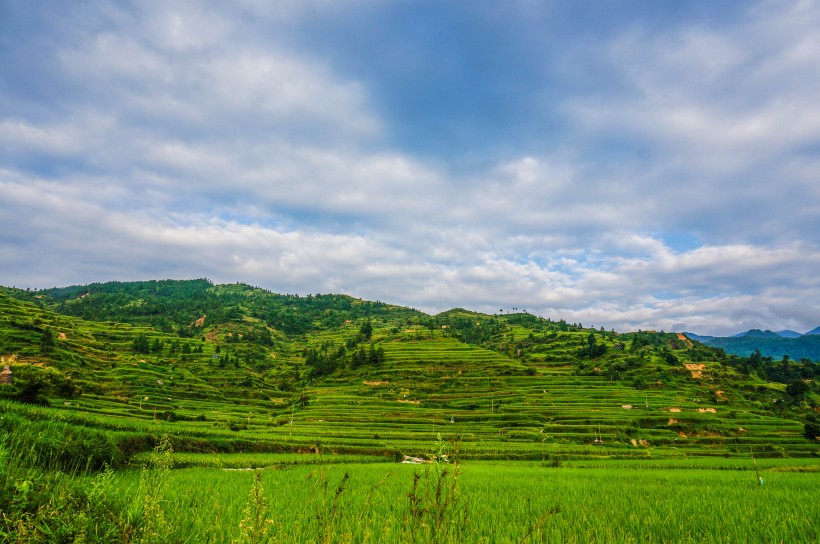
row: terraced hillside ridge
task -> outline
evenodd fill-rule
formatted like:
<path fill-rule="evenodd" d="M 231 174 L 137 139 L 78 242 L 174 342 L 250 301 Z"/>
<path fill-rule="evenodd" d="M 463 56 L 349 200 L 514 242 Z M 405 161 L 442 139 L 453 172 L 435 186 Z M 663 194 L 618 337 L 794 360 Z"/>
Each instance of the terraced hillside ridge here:
<path fill-rule="evenodd" d="M 817 456 L 818 442 L 812 435 L 817 406 L 816 363 L 733 357 L 675 333 L 653 332 L 616 333 L 522 313 L 487 315 L 456 309 L 433 316 L 408 308 L 336 295 L 279 295 L 246 285 L 214 285 L 206 280 L 97 284 L 40 291 L 1 290 L 0 297 L 0 352 L 9 359 L 15 382 L 0 389 L 7 411 L 25 419 L 42 419 L 56 413 L 67 425 L 103 430 L 111 436 L 122 458 L 153 448 L 159 435 L 170 435 L 176 452 L 269 452 L 368 456 L 388 460 L 425 455 L 439 433 L 458 438 L 464 459 L 532 459 L 642 458 L 728 455 Z"/>

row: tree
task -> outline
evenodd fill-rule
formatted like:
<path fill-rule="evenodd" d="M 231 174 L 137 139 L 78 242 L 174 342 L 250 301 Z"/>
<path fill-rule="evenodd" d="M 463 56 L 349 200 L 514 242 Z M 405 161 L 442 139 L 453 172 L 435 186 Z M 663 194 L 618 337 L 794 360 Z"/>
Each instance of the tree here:
<path fill-rule="evenodd" d="M 810 387 L 807 383 L 802 380 L 797 379 L 790 383 L 786 388 L 786 392 L 792 397 L 796 400 L 800 400 L 810 391 Z"/>
<path fill-rule="evenodd" d="M 814 414 L 810 413 L 807 417 L 807 421 L 804 425 L 804 435 L 806 439 L 814 440 L 818 437 L 820 437 L 820 417 Z"/>
<path fill-rule="evenodd" d="M 37 377 L 21 385 L 19 392 L 16 396 L 16 400 L 23 403 L 41 405 L 47 405 L 48 403 L 43 395 L 47 389 L 47 384 Z"/>
<path fill-rule="evenodd" d="M 30 404 L 43 405 L 48 405 L 46 395 L 52 392 L 54 382 L 65 381 L 61 374 L 55 369 L 49 367 L 41 369 L 34 366 L 23 369 L 16 373 L 15 381 L 18 382 L 18 392 L 14 397 L 17 401 Z"/>
<path fill-rule="evenodd" d="M 385 357 L 384 351 L 381 346 L 376 347 L 371 343 L 367 359 L 371 366 L 379 366 L 384 361 Z"/>
<path fill-rule="evenodd" d="M 360 327 L 360 333 L 365 341 L 369 341 L 372 336 L 373 328 L 369 319 Z"/>
<path fill-rule="evenodd" d="M 44 329 L 41 336 L 40 349 L 41 353 L 45 355 L 49 353 L 53 350 L 54 344 L 54 337 L 53 332 L 49 329 Z"/>
<path fill-rule="evenodd" d="M 594 332 L 590 332 L 587 338 L 586 346 L 580 350 L 580 354 L 582 357 L 593 358 L 597 358 L 605 354 L 607 350 L 606 344 L 597 344 L 597 340 Z"/>
<path fill-rule="evenodd" d="M 353 368 L 357 368 L 367 363 L 368 359 L 364 346 L 360 346 L 359 350 L 353 353 L 351 364 Z"/>
<path fill-rule="evenodd" d="M 133 341 L 132 344 L 132 349 L 136 352 L 142 354 L 148 354 L 150 349 L 149 342 L 145 334 L 140 333 Z"/>

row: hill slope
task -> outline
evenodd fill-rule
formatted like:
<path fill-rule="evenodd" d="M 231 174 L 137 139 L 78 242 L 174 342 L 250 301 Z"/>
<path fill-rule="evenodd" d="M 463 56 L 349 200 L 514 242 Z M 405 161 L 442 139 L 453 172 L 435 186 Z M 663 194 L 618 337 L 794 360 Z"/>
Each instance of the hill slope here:
<path fill-rule="evenodd" d="M 475 458 L 615 457 L 744 454 L 751 446 L 762 455 L 810 455 L 817 451 L 816 441 L 805 440 L 802 418 L 817 397 L 814 381 L 789 389 L 786 384 L 815 377 L 816 365 L 777 364 L 777 383 L 764 381 L 766 361 L 736 358 L 673 333 L 617 333 L 588 329 L 527 314 L 487 315 L 457 309 L 434 316 L 410 309 L 338 295 L 291 296 L 274 294 L 246 285 L 214 285 L 206 280 L 98 284 L 34 292 L 4 289 L 0 293 L 0 353 L 18 355 L 12 366 L 16 383 L 0 389 L 4 397 L 46 403 L 74 424 L 108 430 L 124 453 L 149 448 L 158 434 L 170 434 L 178 451 L 313 451 L 385 455 L 424 453 L 439 433 L 461 437 L 462 454 Z M 35 419 L 41 413 L 11 402 L 5 409 Z"/>

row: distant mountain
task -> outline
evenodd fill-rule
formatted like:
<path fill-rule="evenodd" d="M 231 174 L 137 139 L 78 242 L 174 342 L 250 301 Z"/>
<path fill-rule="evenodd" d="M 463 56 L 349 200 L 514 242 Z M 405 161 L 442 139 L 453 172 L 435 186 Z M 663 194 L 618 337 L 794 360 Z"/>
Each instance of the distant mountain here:
<path fill-rule="evenodd" d="M 777 331 L 754 329 L 739 333 L 732 337 L 747 337 L 770 338 L 774 335 L 784 338 L 794 339 L 807 335 L 820 335 L 820 326 L 810 331 L 803 334 L 795 331 L 786 329 L 786 330 Z"/>
<path fill-rule="evenodd" d="M 717 337 L 706 335 L 699 335 L 695 333 L 689 332 L 682 333 L 691 340 L 694 340 L 706 344 L 708 344 L 710 340 L 711 340 Z"/>
<path fill-rule="evenodd" d="M 793 360 L 809 359 L 820 363 L 820 326 L 804 335 L 790 331 L 783 331 L 779 333 L 768 330 L 753 329 L 730 337 L 717 337 L 687 333 L 683 333 L 688 337 L 709 346 L 720 348 L 730 354 L 747 357 L 757 350 L 764 356 L 779 359 L 786 355 Z"/>
<path fill-rule="evenodd" d="M 749 330 L 738 334 L 733 337 L 736 338 L 780 338 L 780 335 L 769 330 L 764 331 L 759 329 L 751 329 Z"/>

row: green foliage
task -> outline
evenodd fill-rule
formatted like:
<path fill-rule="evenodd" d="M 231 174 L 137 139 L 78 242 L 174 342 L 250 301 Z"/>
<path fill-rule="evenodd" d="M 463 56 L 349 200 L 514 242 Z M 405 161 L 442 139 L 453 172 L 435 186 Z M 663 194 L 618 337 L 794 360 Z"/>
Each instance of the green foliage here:
<path fill-rule="evenodd" d="M 502 324 L 497 318 L 490 318 L 461 310 L 454 310 L 437 316 L 438 321 L 445 327 L 447 332 L 454 337 L 465 343 L 472 344 L 481 344 L 490 340 L 493 336 L 502 330 Z"/>
<path fill-rule="evenodd" d="M 165 332 L 175 331 L 183 336 L 193 336 L 197 328 L 196 321 L 206 315 L 205 323 L 242 323 L 246 314 L 264 322 L 270 327 L 290 335 L 298 335 L 323 328 L 341 326 L 345 321 L 376 317 L 396 313 L 406 316 L 419 316 L 419 312 L 378 302 L 363 301 L 340 295 L 281 295 L 242 284 L 215 286 L 206 279 L 184 281 L 114 282 L 45 290 L 37 292 L 59 312 L 95 321 L 114 321 L 143 325 L 151 325 Z M 262 343 L 267 342 L 264 329 L 256 329 Z"/>
<path fill-rule="evenodd" d="M 726 363 L 748 375 L 753 373 L 769 381 L 787 384 L 800 380 L 811 379 L 820 379 L 820 364 L 815 363 L 808 359 L 796 361 L 787 356 L 783 356 L 780 361 L 774 361 L 772 356 L 764 356 L 757 348 L 747 357 L 730 356 L 726 359 Z"/>
<path fill-rule="evenodd" d="M 114 460 L 108 440 L 93 430 L 69 427 L 53 421 L 30 422 L 7 410 L 11 405 L 7 403 L 0 424 L 0 542 L 109 542 L 126 540 L 130 530 L 119 514 L 121 506 L 112 496 L 113 471 L 102 461 Z M 90 470 L 105 469 L 89 479 Z"/>
<path fill-rule="evenodd" d="M 595 333 L 593 332 L 589 332 L 587 343 L 587 345 L 579 351 L 579 355 L 585 358 L 596 359 L 604 355 L 607 351 L 607 346 L 604 344 L 598 344 Z"/>
<path fill-rule="evenodd" d="M 372 336 L 373 330 L 372 324 L 370 320 L 364 322 L 359 331 L 365 341 L 370 341 Z"/>
<path fill-rule="evenodd" d="M 27 404 L 38 405 L 48 405 L 48 397 L 56 394 L 63 397 L 71 398 L 78 392 L 71 380 L 66 378 L 60 371 L 52 367 L 42 367 L 30 365 L 15 365 L 11 367 L 14 377 L 13 387 L 6 387 L 0 393 L 5 393 L 5 396 Z"/>
<path fill-rule="evenodd" d="M 148 354 L 150 351 L 149 341 L 145 334 L 140 334 L 132 341 L 132 348 L 136 353 L 143 354 Z"/>
<path fill-rule="evenodd" d="M 28 452 L 22 461 L 34 467 L 71 473 L 100 470 L 105 467 L 119 464 L 122 458 L 118 449 L 111 436 L 104 432 L 50 419 L 42 420 L 27 419 L 25 410 L 16 410 L 12 403 L 0 403 L 5 412 L 0 422 L 0 432 L 4 433 L 13 450 Z"/>
<path fill-rule="evenodd" d="M 132 512 L 132 519 L 139 522 L 139 529 L 135 542 L 142 544 L 162 544 L 169 541 L 173 530 L 172 524 L 166 513 L 164 496 L 170 484 L 171 472 L 173 465 L 172 454 L 173 450 L 168 435 L 162 437 L 152 453 L 148 464 L 143 466 L 140 476 L 139 487 Z"/>
<path fill-rule="evenodd" d="M 730 354 L 742 357 L 750 357 L 756 350 L 762 357 L 779 358 L 786 356 L 795 360 L 807 359 L 811 361 L 820 362 L 820 335 L 806 335 L 796 338 L 785 338 L 772 333 L 768 335 L 750 335 L 739 337 L 720 337 L 707 340 L 708 345 L 721 349 Z"/>
<path fill-rule="evenodd" d="M 746 373 L 740 359 L 669 333 L 649 331 L 619 334 L 517 312 L 491 316 L 459 309 L 432 316 L 404 308 L 331 295 L 278 295 L 243 285 L 217 285 L 203 281 L 106 284 L 73 289 L 0 295 L 0 350 L 20 354 L 13 385 L 0 388 L 0 397 L 16 398 L 28 381 L 45 384 L 23 396 L 31 402 L 48 402 L 55 411 L 87 427 L 117 432 L 115 440 L 123 458 L 153 448 L 152 436 L 173 433 L 175 445 L 188 451 L 323 451 L 392 456 L 395 451 L 419 452 L 432 425 L 452 425 L 466 436 L 461 448 L 464 458 L 542 459 L 546 448 L 561 448 L 566 459 L 591 455 L 585 448 L 597 443 L 595 455 L 618 456 L 643 439 L 654 452 L 732 453 L 748 444 L 801 456 L 812 455 L 799 423 L 817 402 L 814 368 L 803 361 L 766 361 Z M 55 308 L 82 315 L 85 308 L 109 321 L 89 321 L 53 312 Z M 43 356 L 40 346 L 45 329 L 55 332 L 53 351 Z M 701 377 L 685 367 L 691 363 L 704 364 Z M 278 321 L 278 311 L 293 317 L 293 322 Z M 669 416 L 672 406 L 682 410 L 682 416 Z M 595 442 L 601 425 L 604 445 Z M 789 378 L 780 385 L 764 380 Z M 369 324 L 371 341 L 364 340 Z"/>
<path fill-rule="evenodd" d="M 337 540 L 336 524 L 342 514 L 341 499 L 350 477 L 349 473 L 345 472 L 338 484 L 332 489 L 324 471 L 320 469 L 310 474 L 309 479 L 316 475 L 313 494 L 315 498 L 312 507 L 312 514 L 314 525 L 314 541 L 329 544 Z"/>
<path fill-rule="evenodd" d="M 820 437 L 820 417 L 813 413 L 809 413 L 806 418 L 806 421 L 804 425 L 804 437 L 810 440 L 817 440 L 818 437 Z"/>
<path fill-rule="evenodd" d="M 692 518 L 678 516 L 680 500 L 700 508 L 701 495 L 716 499 L 745 485 L 749 447 L 759 462 L 817 455 L 816 366 L 808 361 L 776 360 L 759 353 L 743 359 L 665 332 L 613 333 L 521 313 L 491 316 L 457 309 L 433 317 L 404 308 L 332 295 L 277 295 L 243 285 L 217 285 L 200 281 L 115 283 L 30 293 L 0 289 L 0 356 L 16 355 L 13 384 L 0 387 L 0 397 L 33 401 L 34 405 L 0 400 L 0 445 L 3 541 L 247 541 L 346 542 L 462 541 L 485 542 L 588 541 L 591 526 L 598 541 L 762 541 L 758 527 L 735 527 L 743 517 L 726 511 L 712 518 L 705 503 L 700 515 L 709 522 L 691 530 Z M 754 505 L 781 540 L 805 538 L 782 513 L 810 518 L 816 475 L 811 466 L 783 465 L 808 474 L 769 474 L 790 496 L 769 485 Z M 407 467 L 383 463 L 429 452 L 430 437 L 444 428 L 462 436 L 456 462 Z M 638 469 L 577 472 L 577 463 L 602 463 L 624 458 Z M 251 474 L 199 469 L 171 470 L 172 460 L 185 467 L 280 468 Z M 682 498 L 663 495 L 673 482 L 692 490 L 690 479 L 698 480 L 697 492 Z M 702 466 L 736 472 L 737 479 L 701 477 Z M 149 461 L 143 472 L 118 470 L 132 458 Z M 659 471 L 650 479 L 651 467 L 673 468 L 687 462 L 688 475 Z M 432 458 L 454 455 L 440 439 Z M 595 494 L 581 483 L 596 480 Z M 387 481 L 397 471 L 408 478 Z M 640 523 L 619 512 L 634 512 Z"/>
<path fill-rule="evenodd" d="M 44 329 L 41 334 L 40 349 L 41 354 L 46 355 L 50 354 L 53 350 L 54 346 L 54 336 L 53 332 L 49 329 Z"/>
<path fill-rule="evenodd" d="M 787 386 L 786 389 L 787 394 L 794 398 L 796 401 L 800 401 L 812 390 L 809 384 L 802 380 L 795 380 Z"/>

